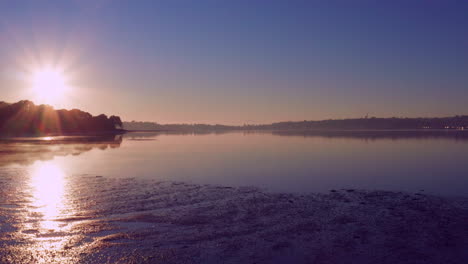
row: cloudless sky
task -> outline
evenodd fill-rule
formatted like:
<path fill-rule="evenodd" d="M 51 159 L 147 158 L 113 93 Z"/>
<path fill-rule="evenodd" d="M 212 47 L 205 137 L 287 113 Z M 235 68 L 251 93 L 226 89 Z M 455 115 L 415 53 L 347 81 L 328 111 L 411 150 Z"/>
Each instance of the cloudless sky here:
<path fill-rule="evenodd" d="M 125 120 L 157 121 L 162 123 L 191 122 L 237 124 L 293 120 L 361 117 L 367 114 L 374 116 L 441 116 L 468 113 L 468 1 L 442 0 L 361 0 L 357 1 L 269 0 L 198 0 L 82 1 L 78 0 L 36 1 L 0 1 L 0 100 L 11 102 L 29 98 L 27 79 L 30 71 L 48 64 L 58 65 L 65 69 L 73 87 L 61 107 L 78 108 L 96 114 L 102 113 L 119 115 Z"/>

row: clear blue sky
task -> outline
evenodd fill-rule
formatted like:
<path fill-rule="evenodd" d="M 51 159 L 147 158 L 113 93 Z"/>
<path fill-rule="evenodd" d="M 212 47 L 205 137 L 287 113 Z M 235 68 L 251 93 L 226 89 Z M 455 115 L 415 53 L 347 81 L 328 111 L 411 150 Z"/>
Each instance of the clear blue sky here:
<path fill-rule="evenodd" d="M 47 64 L 56 64 L 65 69 L 73 86 L 61 107 L 78 108 L 94 113 L 118 114 L 125 120 L 139 120 L 163 122 L 195 122 L 241 124 L 245 122 L 261 123 L 274 121 L 358 117 L 368 114 L 378 116 L 439 116 L 468 113 L 468 1 L 435 0 L 349 1 L 240 0 L 224 1 L 134 0 L 122 1 L 27 1 L 0 1 L 0 100 L 11 102 L 29 98 L 26 79 L 32 68 Z"/>

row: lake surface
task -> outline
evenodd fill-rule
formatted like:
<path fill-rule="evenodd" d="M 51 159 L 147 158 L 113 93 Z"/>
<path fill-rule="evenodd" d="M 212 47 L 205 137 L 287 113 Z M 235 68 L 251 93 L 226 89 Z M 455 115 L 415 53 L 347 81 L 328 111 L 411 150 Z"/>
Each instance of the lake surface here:
<path fill-rule="evenodd" d="M 467 246 L 466 221 L 467 216 L 468 134 L 461 131 L 379 132 L 349 132 L 182 134 L 131 133 L 122 136 L 21 138 L 0 140 L 0 263 L 61 263 L 250 263 L 340 263 L 344 259 L 352 259 L 357 263 L 465 263 Z"/>
<path fill-rule="evenodd" d="M 468 196 L 468 133 L 461 131 L 408 132 L 400 131 L 362 132 L 307 133 L 248 133 L 238 132 L 219 134 L 178 134 L 132 133 L 117 136 L 93 138 L 83 137 L 65 137 L 4 139 L 0 141 L 0 176 L 19 171 L 32 175 L 40 173 L 43 182 L 63 181 L 71 177 L 79 177 L 84 175 L 101 176 L 108 178 L 136 178 L 204 185 L 231 186 L 254 186 L 268 191 L 297 193 L 320 192 L 343 188 L 416 192 L 423 190 L 427 193 L 446 196 Z"/>

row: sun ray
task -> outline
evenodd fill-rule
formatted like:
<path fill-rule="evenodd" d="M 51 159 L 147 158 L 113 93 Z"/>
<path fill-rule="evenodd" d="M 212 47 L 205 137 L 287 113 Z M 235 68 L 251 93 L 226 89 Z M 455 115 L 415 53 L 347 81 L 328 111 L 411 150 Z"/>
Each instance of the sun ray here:
<path fill-rule="evenodd" d="M 50 104 L 48 105 L 56 106 L 62 101 L 63 101 L 66 94 L 70 89 L 67 78 L 63 71 L 57 68 L 52 67 L 48 66 L 40 69 L 34 72 L 31 76 L 31 87 L 34 94 L 34 100 L 39 103 Z"/>

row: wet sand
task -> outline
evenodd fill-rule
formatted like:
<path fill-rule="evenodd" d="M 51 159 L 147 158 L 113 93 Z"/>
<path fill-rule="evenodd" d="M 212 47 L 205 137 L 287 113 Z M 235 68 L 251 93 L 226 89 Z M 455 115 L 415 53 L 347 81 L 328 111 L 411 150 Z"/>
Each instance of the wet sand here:
<path fill-rule="evenodd" d="M 238 188 L 136 179 L 114 179 L 91 175 L 75 175 L 68 180 L 67 188 L 59 209 L 53 214 L 34 204 L 30 192 L 25 188 L 26 174 L 21 170 L 7 169 L 0 172 L 0 263 L 393 263 L 465 263 L 468 258 L 468 201 L 463 198 L 442 198 L 421 193 L 411 193 L 357 190 L 333 190 L 326 194 L 286 194 L 270 193 L 254 188 Z"/>

